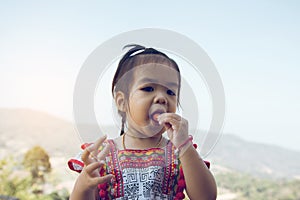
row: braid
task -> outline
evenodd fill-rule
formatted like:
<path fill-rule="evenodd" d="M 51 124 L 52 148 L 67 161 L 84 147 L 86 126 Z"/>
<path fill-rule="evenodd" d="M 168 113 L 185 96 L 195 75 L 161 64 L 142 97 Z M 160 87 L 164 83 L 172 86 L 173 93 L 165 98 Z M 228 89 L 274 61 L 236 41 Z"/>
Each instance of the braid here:
<path fill-rule="evenodd" d="M 125 130 L 124 132 L 125 121 L 126 123 L 126 117 L 123 115 L 122 115 L 121 128 L 120 136 L 124 134 Z"/>

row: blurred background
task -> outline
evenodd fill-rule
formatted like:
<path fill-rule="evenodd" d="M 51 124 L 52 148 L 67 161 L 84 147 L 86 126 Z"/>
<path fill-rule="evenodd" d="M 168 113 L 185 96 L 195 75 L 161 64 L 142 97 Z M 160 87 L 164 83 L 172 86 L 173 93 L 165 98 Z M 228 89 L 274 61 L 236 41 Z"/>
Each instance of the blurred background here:
<path fill-rule="evenodd" d="M 300 58 L 300 18 L 298 1 L 202 1 L 187 1 L 183 2 L 169 1 L 92 1 L 87 2 L 73 1 L 19 1 L 11 0 L 0 4 L 0 191 L 0 199 L 8 197 L 22 199 L 67 199 L 77 175 L 66 167 L 68 159 L 77 154 L 82 142 L 76 131 L 73 119 L 73 92 L 76 78 L 83 63 L 93 50 L 107 40 L 123 32 L 144 28 L 158 28 L 171 30 L 183 34 L 199 44 L 213 61 L 222 79 L 226 97 L 226 118 L 222 136 L 214 149 L 206 159 L 212 162 L 211 169 L 215 176 L 218 184 L 219 199 L 300 199 L 300 125 L 299 121 L 300 103 Z"/>

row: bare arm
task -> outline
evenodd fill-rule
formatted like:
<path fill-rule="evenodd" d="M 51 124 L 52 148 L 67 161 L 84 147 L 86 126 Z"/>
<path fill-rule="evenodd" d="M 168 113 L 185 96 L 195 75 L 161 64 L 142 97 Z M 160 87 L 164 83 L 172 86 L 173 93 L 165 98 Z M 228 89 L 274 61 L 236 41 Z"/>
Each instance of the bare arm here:
<path fill-rule="evenodd" d="M 217 195 L 217 189 L 215 181 L 213 176 L 202 159 L 200 157 L 198 153 L 191 144 L 186 146 L 186 148 L 182 149 L 182 153 L 180 157 L 185 179 L 187 193 L 190 199 L 205 200 L 215 200 Z"/>
<path fill-rule="evenodd" d="M 180 153 L 179 157 L 181 162 L 186 184 L 187 193 L 190 199 L 205 200 L 215 200 L 217 195 L 217 190 L 215 181 L 213 176 L 208 169 L 204 162 L 200 157 L 198 153 L 194 148 L 190 142 L 184 142 L 189 140 L 188 131 L 188 121 L 180 116 L 174 113 L 162 113 L 158 118 L 160 124 L 164 124 L 171 142 L 178 148 L 180 147 Z"/>

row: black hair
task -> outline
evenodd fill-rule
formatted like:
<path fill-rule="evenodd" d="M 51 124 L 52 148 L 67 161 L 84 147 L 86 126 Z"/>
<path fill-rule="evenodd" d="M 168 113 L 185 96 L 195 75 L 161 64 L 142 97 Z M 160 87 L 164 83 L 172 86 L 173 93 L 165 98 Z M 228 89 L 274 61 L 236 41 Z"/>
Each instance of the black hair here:
<path fill-rule="evenodd" d="M 180 70 L 177 64 L 174 60 L 170 58 L 164 53 L 153 48 L 147 48 L 143 46 L 135 44 L 129 44 L 131 45 L 126 45 L 123 49 L 131 47 L 124 55 L 119 62 L 118 66 L 113 79 L 112 84 L 112 92 L 113 98 L 116 91 L 122 91 L 124 94 L 126 99 L 128 99 L 129 93 L 129 85 L 131 77 L 126 76 L 127 81 L 123 80 L 122 79 L 126 73 L 138 66 L 149 63 L 160 63 L 165 64 L 174 68 L 178 73 L 179 86 L 178 95 L 178 100 L 179 97 L 181 82 Z M 126 121 L 126 117 L 125 113 L 118 111 L 122 119 L 121 136 L 124 132 L 124 125 Z"/>

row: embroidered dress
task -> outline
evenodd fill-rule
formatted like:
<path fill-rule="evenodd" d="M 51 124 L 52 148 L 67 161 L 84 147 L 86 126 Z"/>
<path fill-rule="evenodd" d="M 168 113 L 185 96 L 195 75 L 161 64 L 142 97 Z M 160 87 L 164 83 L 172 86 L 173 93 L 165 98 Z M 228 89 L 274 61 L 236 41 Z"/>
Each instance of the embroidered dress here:
<path fill-rule="evenodd" d="M 106 164 L 100 171 L 100 175 L 112 174 L 115 176 L 110 183 L 98 184 L 99 194 L 99 200 L 108 199 L 129 200 L 144 199 L 148 200 L 153 199 L 166 199 L 164 200 L 184 199 L 184 194 L 185 184 L 183 172 L 181 166 L 175 146 L 169 141 L 164 148 L 153 148 L 142 150 L 132 150 L 134 149 L 119 150 L 112 139 L 107 141 L 110 145 L 110 152 L 106 159 Z M 70 168 L 75 171 L 80 172 L 82 169 L 83 165 L 82 161 L 75 159 L 71 159 L 68 163 Z"/>
<path fill-rule="evenodd" d="M 134 150 L 130 149 L 124 150 L 118 150 L 112 140 L 109 140 L 111 150 L 110 155 L 106 160 L 107 164 L 106 172 L 115 175 L 115 177 L 109 185 L 110 190 L 109 197 L 117 199 L 174 199 L 175 195 L 176 195 L 177 183 L 179 179 L 179 161 L 174 153 L 175 149 L 173 145 L 169 141 L 165 148 L 152 148 L 144 150 Z"/>

